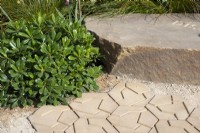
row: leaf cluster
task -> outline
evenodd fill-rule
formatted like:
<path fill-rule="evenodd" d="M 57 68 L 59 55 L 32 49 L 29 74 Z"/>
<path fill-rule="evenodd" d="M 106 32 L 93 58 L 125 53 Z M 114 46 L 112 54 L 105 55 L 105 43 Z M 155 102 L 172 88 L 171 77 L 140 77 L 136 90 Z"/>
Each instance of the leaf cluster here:
<path fill-rule="evenodd" d="M 94 64 L 99 57 L 99 49 L 91 45 L 95 38 L 88 32 L 84 26 L 77 22 L 72 22 L 66 19 L 61 15 L 55 15 L 47 16 L 39 14 L 30 21 L 24 20 L 20 20 L 13 22 L 9 22 L 5 30 L 0 35 L 0 106 L 5 107 L 11 107 L 33 105 L 39 106 L 49 104 L 55 105 L 67 103 L 66 97 L 73 96 L 80 97 L 82 92 L 86 92 L 91 90 L 94 91 L 98 89 L 95 80 L 99 75 L 101 71 L 101 67 Z"/>

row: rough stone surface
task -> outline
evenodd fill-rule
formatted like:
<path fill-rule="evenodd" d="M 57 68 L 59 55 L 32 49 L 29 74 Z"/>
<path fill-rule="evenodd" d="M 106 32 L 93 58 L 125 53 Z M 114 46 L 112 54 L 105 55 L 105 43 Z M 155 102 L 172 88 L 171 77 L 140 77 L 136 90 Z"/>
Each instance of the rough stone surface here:
<path fill-rule="evenodd" d="M 86 27 L 96 36 L 96 40 L 95 44 L 99 44 L 100 48 L 102 52 L 106 57 L 105 64 L 109 73 L 113 74 L 118 75 L 127 75 L 133 78 L 158 82 L 176 83 L 193 84 L 200 84 L 200 50 L 200 16 L 188 14 L 184 15 L 179 14 L 155 15 L 130 14 L 130 15 L 117 16 L 112 18 L 105 18 L 91 17 L 86 19 Z"/>
<path fill-rule="evenodd" d="M 29 119 L 35 129 L 36 129 L 37 133 L 170 133 L 200 133 L 200 109 L 196 107 L 192 107 L 179 96 L 167 95 L 152 95 L 151 91 L 148 87 L 141 83 L 135 82 L 129 83 L 123 82 L 119 82 L 110 92 L 104 93 L 91 93 L 83 94 L 82 98 L 75 99 L 69 106 L 60 106 L 56 107 L 50 106 L 44 106 L 37 110 L 34 114 L 29 117 Z M 147 100 L 147 97 L 139 98 L 145 94 L 149 94 L 149 99 L 151 96 L 151 100 Z M 132 104 L 138 102 L 138 100 L 144 104 Z M 127 101 L 121 105 L 121 101 Z M 123 91 L 127 91 L 128 93 L 123 94 Z M 188 108 L 192 109 L 193 111 L 188 111 Z M 127 96 L 129 92 L 131 96 Z M 132 94 L 134 94 L 134 98 L 132 98 Z M 129 104 L 124 104 L 127 102 Z"/>

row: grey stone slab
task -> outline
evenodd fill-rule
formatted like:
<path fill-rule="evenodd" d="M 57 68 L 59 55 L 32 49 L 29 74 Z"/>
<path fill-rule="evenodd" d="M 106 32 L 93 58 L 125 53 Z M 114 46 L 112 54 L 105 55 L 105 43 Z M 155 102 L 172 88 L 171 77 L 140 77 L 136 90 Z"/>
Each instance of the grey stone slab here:
<path fill-rule="evenodd" d="M 106 57 L 104 62 L 107 70 L 111 74 L 123 76 L 124 75 L 128 76 L 132 78 L 157 82 L 173 83 L 196 84 L 200 85 L 200 60 L 199 62 L 200 54 L 200 14 L 164 14 L 166 15 L 154 14 L 149 15 L 143 14 L 128 14 L 130 15 L 125 15 L 108 18 L 107 17 L 103 18 L 93 17 L 86 18 L 86 26 L 89 30 L 93 32 L 96 38 L 95 44 L 99 44 L 101 51 Z"/>
<path fill-rule="evenodd" d="M 200 36 L 199 38 L 200 30 L 200 15 L 193 16 L 189 14 L 188 15 L 178 14 L 157 15 L 135 14 L 129 14 L 131 15 L 126 15 L 109 18 L 104 18 L 92 17 L 86 18 L 86 26 L 89 30 L 93 31 L 100 36 L 108 40 L 112 41 L 121 45 L 124 47 L 128 47 L 145 46 L 161 48 L 189 49 L 200 49 L 200 45 L 198 45 L 200 41 Z"/>

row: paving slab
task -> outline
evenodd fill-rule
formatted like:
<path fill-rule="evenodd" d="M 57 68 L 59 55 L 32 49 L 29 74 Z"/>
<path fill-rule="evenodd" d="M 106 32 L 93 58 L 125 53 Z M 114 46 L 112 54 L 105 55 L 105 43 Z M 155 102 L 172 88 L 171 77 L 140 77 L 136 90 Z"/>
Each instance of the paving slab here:
<path fill-rule="evenodd" d="M 70 106 L 44 106 L 40 108 L 29 117 L 31 123 L 38 133 L 170 133 L 200 133 L 200 109 L 192 106 L 178 96 L 174 95 L 156 95 L 149 89 L 143 86 L 146 86 L 139 82 L 125 83 L 127 82 L 119 82 L 110 92 L 100 93 L 84 93 L 82 97 L 78 98 L 71 102 Z M 145 100 L 141 102 L 136 105 L 132 103 L 137 103 L 142 95 Z M 124 102 L 124 104 L 120 104 L 120 100 Z M 119 95 L 123 98 L 119 100 Z M 114 99 L 112 97 L 114 93 Z M 144 95 L 144 94 L 146 94 L 146 99 Z"/>
<path fill-rule="evenodd" d="M 143 112 L 142 112 L 138 122 L 139 123 L 150 128 L 153 128 L 155 124 L 156 124 L 158 120 L 151 112 L 147 111 Z"/>
<path fill-rule="evenodd" d="M 185 120 L 189 115 L 187 111 L 187 110 L 182 102 L 177 103 L 164 105 L 161 105 L 157 107 L 163 112 L 170 113 L 174 114 L 177 118 L 177 119 L 181 120 Z"/>
<path fill-rule="evenodd" d="M 198 133 L 200 132 L 196 129 L 190 124 L 186 121 L 178 120 L 170 120 L 169 122 L 171 126 L 180 128 L 184 128 L 187 132 L 192 133 Z"/>
<path fill-rule="evenodd" d="M 70 126 L 70 127 L 66 129 L 64 133 L 75 133 L 74 128 L 74 126 Z"/>
<path fill-rule="evenodd" d="M 89 120 L 89 124 L 97 126 L 103 128 L 106 132 L 107 133 L 118 133 L 118 131 L 105 119 L 100 119 L 92 118 L 90 119 Z"/>
<path fill-rule="evenodd" d="M 166 15 L 154 14 L 149 15 L 143 14 L 131 14 L 127 15 L 123 15 L 112 17 L 89 17 L 85 20 L 87 29 L 92 32 L 96 36 L 96 40 L 95 44 L 99 46 L 103 55 L 106 57 L 104 63 L 106 67 L 108 72 L 115 75 L 126 76 L 143 80 L 158 82 L 172 83 L 185 84 L 200 84 L 200 37 L 200 14 L 164 14 Z"/>
<path fill-rule="evenodd" d="M 78 118 L 78 116 L 71 110 L 67 110 L 69 111 L 64 111 L 60 116 L 58 119 L 58 122 L 62 123 L 66 125 L 71 126 Z"/>
<path fill-rule="evenodd" d="M 200 109 L 195 109 L 187 120 L 190 124 L 191 124 L 197 129 L 198 129 L 199 132 L 200 130 Z"/>
<path fill-rule="evenodd" d="M 142 94 L 150 91 L 150 88 L 149 88 L 145 85 L 137 82 L 133 83 L 135 82 L 128 82 L 130 83 L 126 83 L 126 87 L 132 90 L 138 94 Z"/>

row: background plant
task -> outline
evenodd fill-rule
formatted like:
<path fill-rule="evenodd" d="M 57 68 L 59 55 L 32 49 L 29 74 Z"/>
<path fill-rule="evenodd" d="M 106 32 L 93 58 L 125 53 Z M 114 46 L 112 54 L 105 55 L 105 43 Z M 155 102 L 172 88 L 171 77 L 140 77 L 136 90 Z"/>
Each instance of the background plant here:
<path fill-rule="evenodd" d="M 37 15 L 39 12 L 43 14 L 50 15 L 56 12 L 56 8 L 57 9 L 63 14 L 65 14 L 67 13 L 67 9 L 65 5 L 63 0 L 1 0 L 0 3 L 0 8 L 1 8 L 0 12 L 0 16 L 1 20 L 0 21 L 0 26 L 2 30 L 3 25 L 5 28 L 6 22 L 10 21 L 9 20 L 8 17 L 13 21 L 21 19 L 31 20 L 33 15 Z"/>
<path fill-rule="evenodd" d="M 35 16 L 32 21 L 22 20 L 10 22 L 8 24 L 5 31 L 1 33 L 0 42 L 0 106 L 5 107 L 11 107 L 31 105 L 35 105 L 40 106 L 46 104 L 51 104 L 56 105 L 60 103 L 66 104 L 66 97 L 71 96 L 81 96 L 81 93 L 92 90 L 94 91 L 98 89 L 95 79 L 101 71 L 101 66 L 95 66 L 95 63 L 99 56 L 99 52 L 98 48 L 91 46 L 94 39 L 87 31 L 86 28 L 77 22 L 72 22 L 60 15 L 56 15 L 52 14 L 51 17 L 39 14 L 36 18 Z"/>
<path fill-rule="evenodd" d="M 158 13 L 160 14 L 165 13 L 199 13 L 200 9 L 200 1 L 196 0 L 83 0 L 82 5 L 82 9 L 84 14 L 93 15 L 97 15 L 101 14 L 108 15 L 122 14 L 133 13 L 145 13 L 149 14 L 149 13 L 153 14 Z"/>

